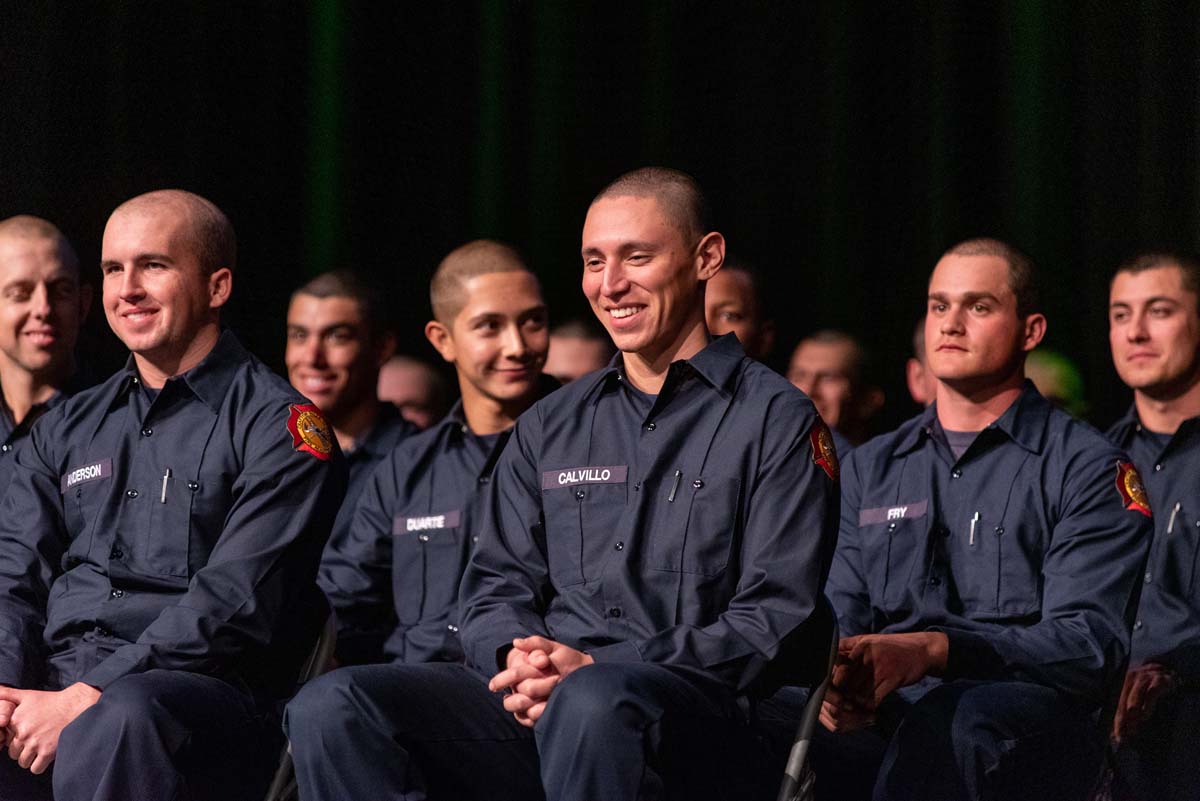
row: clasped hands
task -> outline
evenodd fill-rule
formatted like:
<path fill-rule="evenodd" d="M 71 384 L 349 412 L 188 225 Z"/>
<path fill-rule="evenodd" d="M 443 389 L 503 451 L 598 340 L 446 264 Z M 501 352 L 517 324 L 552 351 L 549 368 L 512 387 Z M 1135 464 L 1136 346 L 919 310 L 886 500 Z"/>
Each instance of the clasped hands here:
<path fill-rule="evenodd" d="M 22 690 L 0 686 L 0 748 L 7 746 L 9 756 L 22 767 L 40 775 L 51 765 L 56 756 L 59 738 L 64 728 L 100 698 L 100 691 L 84 683 L 76 683 L 60 691 Z"/>
<path fill-rule="evenodd" d="M 595 661 L 588 654 L 541 636 L 515 638 L 506 658 L 506 668 L 493 676 L 488 685 L 492 692 L 508 691 L 503 700 L 504 709 L 512 713 L 521 725 L 532 728 L 543 713 L 550 695 L 561 680 L 578 668 L 591 664 Z"/>
<path fill-rule="evenodd" d="M 940 674 L 946 667 L 949 645 L 946 635 L 939 632 L 914 632 L 898 634 L 871 634 L 843 638 L 840 642 L 831 682 L 820 712 L 820 721 L 829 731 L 841 732 L 857 730 L 874 724 L 878 707 L 889 694 L 898 688 L 914 684 L 926 676 Z"/>

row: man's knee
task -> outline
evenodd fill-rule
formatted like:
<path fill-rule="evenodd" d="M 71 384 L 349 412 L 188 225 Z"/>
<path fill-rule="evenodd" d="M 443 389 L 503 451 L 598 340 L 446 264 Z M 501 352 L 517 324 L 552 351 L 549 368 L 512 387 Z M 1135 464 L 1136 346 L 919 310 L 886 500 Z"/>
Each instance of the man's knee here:
<path fill-rule="evenodd" d="M 599 662 L 577 670 L 565 678 L 554 690 L 546 709 L 547 720 L 572 721 L 590 728 L 607 725 L 640 727 L 661 714 L 660 708 L 647 693 L 645 682 L 639 672 L 624 665 Z"/>
<path fill-rule="evenodd" d="M 335 670 L 316 678 L 304 685 L 294 698 L 287 704 L 284 717 L 284 729 L 293 738 L 336 719 L 356 714 L 355 693 L 350 690 L 353 680 L 349 670 Z"/>

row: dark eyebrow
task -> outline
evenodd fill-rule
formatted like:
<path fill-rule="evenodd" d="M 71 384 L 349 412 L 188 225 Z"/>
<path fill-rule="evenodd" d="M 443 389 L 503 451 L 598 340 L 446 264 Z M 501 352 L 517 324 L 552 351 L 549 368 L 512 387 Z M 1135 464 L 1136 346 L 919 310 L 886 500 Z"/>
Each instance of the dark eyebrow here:
<path fill-rule="evenodd" d="M 969 292 L 963 294 L 963 303 L 968 304 L 982 300 L 988 300 L 998 304 L 1000 302 L 998 298 L 989 292 Z M 935 300 L 940 302 L 949 303 L 950 299 L 943 293 L 934 292 L 928 294 L 928 300 Z"/>

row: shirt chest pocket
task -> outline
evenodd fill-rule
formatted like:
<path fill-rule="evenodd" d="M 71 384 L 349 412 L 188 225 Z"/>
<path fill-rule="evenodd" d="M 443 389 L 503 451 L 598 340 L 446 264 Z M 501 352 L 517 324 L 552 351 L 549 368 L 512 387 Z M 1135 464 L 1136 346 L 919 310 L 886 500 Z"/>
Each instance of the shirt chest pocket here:
<path fill-rule="evenodd" d="M 860 511 L 859 519 L 862 547 L 862 568 L 867 578 L 869 592 L 873 605 L 885 611 L 892 612 L 906 605 L 908 592 L 923 576 L 921 568 L 924 561 L 929 533 L 928 500 L 900 503 L 886 507 L 865 508 Z"/>
<path fill-rule="evenodd" d="M 982 512 L 966 521 L 960 521 L 959 531 L 949 528 L 948 536 L 952 538 L 952 557 L 954 578 L 963 611 L 978 620 L 1006 620 L 1038 614 L 1041 608 L 1041 570 L 1045 548 L 1043 533 L 1046 527 L 1035 517 L 1013 512 L 1011 507 L 1005 518 L 998 520 Z M 1018 508 L 1034 508 L 1034 499 Z"/>
<path fill-rule="evenodd" d="M 469 553 L 461 512 L 457 511 L 395 517 L 393 523 L 393 591 L 395 608 L 400 625 L 411 626 L 422 620 L 434 618 L 453 608 L 457 602 L 459 587 Z"/>
<path fill-rule="evenodd" d="M 711 576 L 722 574 L 728 565 L 731 553 L 742 533 L 738 528 L 741 483 L 738 478 L 704 477 L 688 479 L 682 477 L 680 483 L 668 497 L 675 497 L 675 501 L 664 504 L 667 514 L 649 534 L 655 566 L 661 569 Z M 673 519 L 672 511 L 686 515 Z"/>
<path fill-rule="evenodd" d="M 598 577 L 605 561 L 619 542 L 627 538 L 618 528 L 626 508 L 627 488 L 623 475 L 620 483 L 598 483 L 557 486 L 543 490 L 543 514 L 550 576 L 556 587 L 568 586 Z"/>
<path fill-rule="evenodd" d="M 177 577 L 191 578 L 193 565 L 203 565 L 214 543 L 205 541 L 205 532 L 212 529 L 193 519 L 193 508 L 198 505 L 195 500 L 202 490 L 200 481 L 165 476 L 145 494 L 148 507 L 146 533 L 142 551 L 145 565 L 155 574 Z"/>
<path fill-rule="evenodd" d="M 1173 596 L 1190 599 L 1199 585 L 1196 580 L 1200 547 L 1200 493 L 1171 501 L 1165 508 L 1155 510 L 1155 518 L 1166 520 L 1166 524 L 1161 527 L 1154 546 L 1154 557 L 1149 569 L 1153 578 L 1156 572 L 1161 578 L 1164 591 Z"/>

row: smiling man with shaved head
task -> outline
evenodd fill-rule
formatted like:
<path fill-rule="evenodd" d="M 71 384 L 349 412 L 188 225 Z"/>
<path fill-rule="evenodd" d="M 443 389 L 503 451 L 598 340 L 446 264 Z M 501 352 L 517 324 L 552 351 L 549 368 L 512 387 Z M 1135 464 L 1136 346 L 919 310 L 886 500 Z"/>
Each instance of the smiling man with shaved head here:
<path fill-rule="evenodd" d="M 47 411 L 65 400 L 74 388 L 74 345 L 91 303 L 91 287 L 81 283 L 77 254 L 63 234 L 48 221 L 25 214 L 0 221 L 0 386 L 3 402 L 0 415 L 0 497 L 7 487 L 15 467 L 16 447 L 27 438 L 34 422 Z"/>
<path fill-rule="evenodd" d="M 0 736 L 9 754 L 0 760 L 0 793 L 7 799 L 73 799 L 261 798 L 280 742 L 274 700 L 288 691 L 324 613 L 313 575 L 344 489 L 345 468 L 331 430 L 319 411 L 250 354 L 220 324 L 220 310 L 231 296 L 236 248 L 233 227 L 216 205 L 192 193 L 171 189 L 142 195 L 117 207 L 105 228 L 102 247 L 103 305 L 110 327 L 132 353 L 125 367 L 104 383 L 59 404 L 35 425 L 0 512 L 0 686 Z"/>

